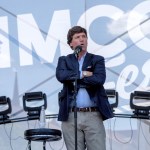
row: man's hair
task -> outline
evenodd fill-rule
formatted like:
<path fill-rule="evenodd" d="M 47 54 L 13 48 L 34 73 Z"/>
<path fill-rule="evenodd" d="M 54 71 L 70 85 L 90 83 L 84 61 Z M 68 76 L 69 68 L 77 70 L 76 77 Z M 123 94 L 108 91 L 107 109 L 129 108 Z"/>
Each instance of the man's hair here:
<path fill-rule="evenodd" d="M 80 26 L 75 26 L 70 29 L 69 30 L 67 36 L 67 44 L 71 45 L 70 44 L 71 42 L 74 34 L 79 33 L 85 33 L 87 37 L 87 33 L 86 29 Z"/>

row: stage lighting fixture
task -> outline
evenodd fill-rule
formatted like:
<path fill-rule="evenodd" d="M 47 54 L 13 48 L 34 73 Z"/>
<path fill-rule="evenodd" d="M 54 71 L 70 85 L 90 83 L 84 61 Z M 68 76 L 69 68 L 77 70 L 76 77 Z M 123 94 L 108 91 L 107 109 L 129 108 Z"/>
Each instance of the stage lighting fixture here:
<path fill-rule="evenodd" d="M 30 116 L 33 116 L 38 115 L 39 117 L 41 109 L 41 108 L 43 105 L 45 110 L 47 107 L 47 99 L 46 94 L 40 91 L 38 92 L 33 92 L 25 93 L 23 97 L 23 106 L 25 111 L 29 113 L 27 113 L 29 117 Z"/>
<path fill-rule="evenodd" d="M 0 120 L 4 120 L 9 118 L 8 114 L 10 114 L 12 110 L 10 99 L 11 98 L 9 98 L 5 96 L 0 96 Z"/>
<path fill-rule="evenodd" d="M 108 97 L 108 99 L 112 108 L 113 112 L 115 110 L 113 109 L 118 107 L 118 92 L 115 91 L 117 90 L 111 89 L 107 89 L 105 90 Z"/>
<path fill-rule="evenodd" d="M 140 91 L 134 91 L 134 92 L 130 94 L 130 105 L 131 109 L 135 110 L 133 111 L 134 115 L 139 116 L 149 116 L 150 108 L 150 92 Z"/>

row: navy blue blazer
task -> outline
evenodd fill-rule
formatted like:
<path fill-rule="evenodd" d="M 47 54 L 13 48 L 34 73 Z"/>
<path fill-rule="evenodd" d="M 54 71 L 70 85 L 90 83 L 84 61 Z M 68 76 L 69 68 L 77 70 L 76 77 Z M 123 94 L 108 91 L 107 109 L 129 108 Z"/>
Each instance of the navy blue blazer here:
<path fill-rule="evenodd" d="M 113 117 L 113 113 L 106 94 L 103 84 L 105 83 L 106 75 L 104 57 L 98 55 L 90 54 L 92 53 L 87 53 L 84 60 L 82 68 L 83 72 L 87 70 L 93 72 L 93 75 L 89 77 L 85 77 L 82 79 L 80 79 L 79 66 L 78 61 L 74 54 L 70 54 L 66 56 L 63 56 L 59 57 L 59 58 L 56 70 L 56 76 L 57 80 L 63 84 L 63 88 L 59 94 L 59 107 L 58 120 L 61 121 L 67 121 L 69 114 L 69 108 L 71 103 L 73 99 L 74 91 L 74 82 L 77 77 L 78 81 L 77 79 L 78 90 L 80 87 L 85 87 L 91 99 L 91 100 L 95 101 L 102 116 L 103 120 L 105 120 Z"/>

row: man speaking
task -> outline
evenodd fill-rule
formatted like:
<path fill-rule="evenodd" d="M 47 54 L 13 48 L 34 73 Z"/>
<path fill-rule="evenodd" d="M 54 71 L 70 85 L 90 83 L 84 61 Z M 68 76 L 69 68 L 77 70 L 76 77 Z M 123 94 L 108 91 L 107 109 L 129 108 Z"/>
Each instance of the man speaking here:
<path fill-rule="evenodd" d="M 104 58 L 101 56 L 95 55 L 87 52 L 88 38 L 86 29 L 79 26 L 74 26 L 68 31 L 67 38 L 67 42 L 71 48 L 74 52 L 66 56 L 62 56 L 59 58 L 56 70 L 56 79 L 63 84 L 63 88 L 59 95 L 59 111 L 58 120 L 62 122 L 62 130 L 67 150 L 71 150 L 75 149 L 75 134 L 74 111 L 77 111 L 77 150 L 85 150 L 86 147 L 89 150 L 106 150 L 106 135 L 104 126 L 103 121 L 113 117 L 113 114 L 103 85 L 105 82 L 106 77 L 105 64 Z M 74 84 L 77 80 L 77 93 L 74 93 L 75 89 Z"/>

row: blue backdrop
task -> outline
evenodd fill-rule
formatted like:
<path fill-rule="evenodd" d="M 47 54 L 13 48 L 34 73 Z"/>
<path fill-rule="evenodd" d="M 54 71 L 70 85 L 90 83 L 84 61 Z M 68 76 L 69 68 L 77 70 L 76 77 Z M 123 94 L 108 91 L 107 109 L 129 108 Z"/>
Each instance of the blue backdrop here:
<path fill-rule="evenodd" d="M 149 69 L 150 63 L 150 29 L 149 31 L 150 23 L 149 13 L 150 11 L 150 0 L 112 0 L 75 0 L 57 0 L 53 1 L 27 0 L 23 1 L 15 0 L 1 0 L 0 3 L 0 81 L 0 95 L 5 95 L 10 97 L 12 105 L 12 112 L 11 117 L 13 118 L 25 116 L 22 105 L 22 97 L 25 92 L 42 91 L 47 94 L 48 106 L 46 112 L 48 114 L 53 114 L 58 112 L 58 103 L 57 96 L 62 86 L 55 78 L 55 70 L 58 59 L 59 56 L 68 54 L 73 52 L 66 43 L 66 35 L 69 28 L 75 25 L 80 25 L 86 28 L 88 32 L 88 51 L 92 53 L 105 56 L 107 76 L 105 87 L 111 89 L 115 89 L 119 94 L 119 105 L 115 113 L 132 113 L 129 106 L 130 93 L 136 90 L 146 91 L 150 90 L 150 73 Z M 12 138 L 6 136 L 2 126 L 1 130 L 4 132 L 0 138 L 0 143 L 3 147 L 3 150 L 12 148 L 16 150 L 19 145 L 15 145 L 19 141 L 13 141 L 15 144 L 5 145 L 3 142 L 3 136 L 7 137 L 9 142 Z M 130 125 L 126 125 L 126 121 L 122 120 L 117 127 L 117 130 L 130 130 Z M 19 137 L 25 127 L 22 123 L 17 132 Z M 52 124 L 60 129 L 60 124 L 55 120 Z M 135 130 L 137 129 L 138 123 L 137 122 L 133 124 Z M 25 146 L 24 140 L 21 140 Z M 108 143 L 108 148 L 111 147 Z"/>

